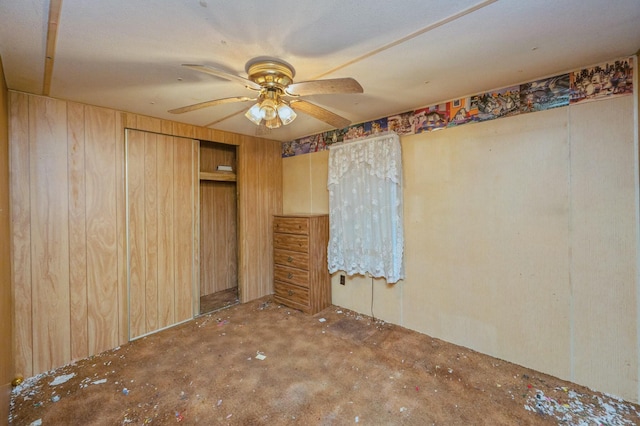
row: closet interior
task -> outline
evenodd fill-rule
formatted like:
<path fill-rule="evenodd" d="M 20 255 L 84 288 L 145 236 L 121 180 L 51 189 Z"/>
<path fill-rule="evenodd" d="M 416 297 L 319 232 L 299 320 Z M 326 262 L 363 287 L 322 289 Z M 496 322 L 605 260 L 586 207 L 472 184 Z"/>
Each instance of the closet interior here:
<path fill-rule="evenodd" d="M 200 140 L 200 173 L 199 190 L 200 196 L 199 209 L 200 236 L 199 240 L 200 258 L 199 313 L 204 314 L 238 303 L 239 299 L 238 286 L 237 199 L 238 201 L 236 180 L 237 154 L 237 146 Z"/>

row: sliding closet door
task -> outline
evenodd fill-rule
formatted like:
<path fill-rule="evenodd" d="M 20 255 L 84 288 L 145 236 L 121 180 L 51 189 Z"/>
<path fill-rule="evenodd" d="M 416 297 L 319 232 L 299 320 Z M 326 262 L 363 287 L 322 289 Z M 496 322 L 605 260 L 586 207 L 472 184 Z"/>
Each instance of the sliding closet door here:
<path fill-rule="evenodd" d="M 189 139 L 127 129 L 127 193 L 129 316 L 129 338 L 133 339 L 184 321 L 194 317 L 193 307 L 196 260 L 194 246 L 198 183 L 197 179 L 198 141 Z"/>

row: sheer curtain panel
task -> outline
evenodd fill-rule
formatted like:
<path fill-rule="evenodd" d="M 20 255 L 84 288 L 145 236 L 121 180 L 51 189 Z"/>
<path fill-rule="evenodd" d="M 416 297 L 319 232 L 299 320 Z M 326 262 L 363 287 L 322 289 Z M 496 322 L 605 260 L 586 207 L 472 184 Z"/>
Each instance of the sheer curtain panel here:
<path fill-rule="evenodd" d="M 390 284 L 404 278 L 403 251 L 404 247 L 403 226 L 402 168 L 400 140 L 395 132 L 382 135 L 330 147 L 328 179 L 330 235 L 328 246 L 328 262 L 329 272 L 345 271 L 349 275 L 368 273 L 375 277 L 384 277 Z"/>

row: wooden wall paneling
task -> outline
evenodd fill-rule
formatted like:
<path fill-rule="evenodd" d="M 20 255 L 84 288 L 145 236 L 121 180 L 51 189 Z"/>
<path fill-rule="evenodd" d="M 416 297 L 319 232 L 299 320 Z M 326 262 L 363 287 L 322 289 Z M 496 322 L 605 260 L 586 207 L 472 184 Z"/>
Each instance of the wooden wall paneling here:
<path fill-rule="evenodd" d="M 162 119 L 141 115 L 136 115 L 136 127 L 134 128 L 144 131 L 155 133 L 162 133 Z"/>
<path fill-rule="evenodd" d="M 120 115 L 120 121 L 121 129 L 125 130 L 128 129 L 136 129 L 137 117 L 135 114 L 131 113 L 124 112 L 120 112 L 119 117 Z M 124 133 L 123 135 L 123 142 L 124 140 Z"/>
<path fill-rule="evenodd" d="M 162 120 L 161 125 L 161 133 L 165 135 L 173 135 L 173 122 L 168 120 Z"/>
<path fill-rule="evenodd" d="M 268 162 L 264 171 L 265 175 L 269 177 L 269 184 L 270 188 L 268 196 L 265 202 L 267 211 L 266 217 L 268 222 L 265 224 L 267 237 L 265 242 L 267 247 L 267 253 L 269 253 L 268 264 L 265 269 L 270 272 L 273 265 L 272 234 L 271 230 L 273 225 L 273 215 L 282 213 L 283 200 L 282 193 L 282 173 L 281 142 L 269 142 L 262 140 Z M 262 291 L 268 294 L 273 291 L 273 282 L 270 280 L 263 283 Z"/>
<path fill-rule="evenodd" d="M 225 207 L 223 211 L 224 219 L 220 222 L 221 234 L 225 236 L 224 243 L 224 254 L 223 258 L 228 268 L 222 268 L 225 273 L 225 278 L 222 282 L 226 284 L 224 290 L 238 286 L 238 246 L 237 242 L 238 238 L 237 229 L 237 186 L 235 182 L 219 182 L 219 186 L 221 191 L 221 198 Z"/>
<path fill-rule="evenodd" d="M 9 163 L 9 126 L 8 122 L 9 116 L 9 96 L 4 74 L 2 60 L 0 56 L 0 241 L 4 242 L 0 246 L 0 341 L 5 342 L 0 348 L 0 419 L 8 419 L 11 387 L 11 382 L 15 375 L 13 361 L 13 330 L 11 282 L 11 253 L 10 249 L 11 233 L 10 198 Z"/>
<path fill-rule="evenodd" d="M 13 340 L 14 368 L 17 373 L 30 378 L 33 374 L 33 357 L 31 267 L 30 177 L 29 130 L 29 97 L 23 93 L 9 92 L 9 136 L 10 146 L 9 150 L 10 160 L 10 204 L 12 228 L 11 252 L 13 317 Z"/>
<path fill-rule="evenodd" d="M 222 245 L 225 241 L 220 237 L 225 234 L 219 233 L 218 222 L 221 219 L 217 207 L 222 205 L 223 201 L 216 196 L 217 182 L 213 181 L 203 181 L 201 184 L 201 233 L 202 237 L 201 244 L 202 253 L 201 266 L 201 281 L 200 296 L 214 293 L 225 288 L 218 288 L 222 280 L 222 272 L 219 267 L 220 264 L 226 266 L 222 258 Z"/>
<path fill-rule="evenodd" d="M 193 284 L 194 272 L 193 255 L 194 233 L 193 222 L 194 196 L 193 167 L 195 167 L 192 146 L 196 141 L 176 137 L 173 142 L 174 150 L 174 216 L 175 224 L 174 228 L 175 248 L 175 300 L 175 321 L 179 322 L 193 317 Z"/>
<path fill-rule="evenodd" d="M 199 202 L 200 234 L 199 243 L 200 265 L 199 295 L 202 296 L 213 293 L 214 281 L 212 272 L 215 267 L 212 261 L 215 255 L 215 245 L 213 242 L 214 237 L 212 228 L 213 222 L 211 216 L 211 206 L 213 199 L 212 193 L 213 181 L 201 181 L 199 185 Z"/>
<path fill-rule="evenodd" d="M 220 143 L 201 141 L 200 144 L 200 171 L 207 172 L 215 172 L 218 165 L 231 165 L 234 171 L 237 171 L 236 158 L 236 145 L 228 145 Z"/>
<path fill-rule="evenodd" d="M 273 244 L 272 240 L 273 236 L 273 215 L 277 213 L 281 213 L 282 205 L 282 162 L 280 154 L 281 150 L 281 144 L 262 140 L 258 142 L 265 160 L 261 163 L 262 167 L 261 174 L 268 179 L 269 190 L 260 191 L 260 202 L 264 207 L 265 211 L 262 226 L 265 231 L 265 237 L 262 241 L 263 249 L 267 255 L 263 260 L 265 262 L 262 266 L 264 270 L 270 271 L 273 266 Z M 261 283 L 260 294 L 269 294 L 274 291 L 273 282 L 271 279 L 263 279 Z"/>
<path fill-rule="evenodd" d="M 83 358 L 89 355 L 88 334 L 87 276 L 86 194 L 85 177 L 85 124 L 84 105 L 70 102 L 67 105 L 68 147 L 67 145 L 68 157 L 69 199 L 68 203 L 69 215 L 69 294 L 71 317 L 71 359 Z"/>
<path fill-rule="evenodd" d="M 200 292 L 201 296 L 238 286 L 237 275 L 237 229 L 236 182 L 200 181 L 200 233 L 201 237 L 200 248 L 201 257 L 200 272 Z"/>
<path fill-rule="evenodd" d="M 129 339 L 129 311 L 135 327 L 135 315 L 146 310 L 145 302 L 140 310 L 129 304 L 129 277 L 146 280 L 143 261 L 144 239 L 127 240 L 127 226 L 144 231 L 144 208 L 142 219 L 137 218 L 135 208 L 127 213 L 127 197 L 145 196 L 124 184 L 137 178 L 124 161 L 137 161 L 126 154 L 124 129 L 140 127 L 154 132 L 168 130 L 185 135 L 207 135 L 211 138 L 236 145 L 244 144 L 245 139 L 257 144 L 263 140 L 106 109 L 10 92 L 10 107 L 12 251 L 13 282 L 12 291 L 16 322 L 14 326 L 15 366 L 21 374 L 30 375 L 46 371 L 47 359 L 64 358 L 56 366 L 69 362 L 74 358 L 112 348 Z M 158 198 L 162 197 L 161 187 L 169 182 L 173 185 L 165 194 L 171 201 L 164 212 L 157 203 L 157 256 L 161 250 L 174 252 L 175 262 L 158 269 L 156 274 L 174 275 L 173 297 L 163 299 L 162 288 L 157 287 L 157 327 L 173 324 L 192 317 L 197 305 L 193 296 L 197 291 L 199 264 L 197 227 L 199 211 L 197 203 L 198 147 L 196 142 L 177 139 L 169 144 L 173 154 L 172 175 L 160 174 L 160 168 L 169 171 L 161 161 L 156 164 Z M 259 206 L 258 190 L 281 191 L 272 184 L 272 177 L 263 175 L 267 169 L 270 175 L 274 169 L 258 167 L 253 179 L 243 179 L 253 195 L 246 200 L 236 198 L 238 208 L 251 212 L 237 222 L 239 253 L 257 243 L 261 252 L 266 232 L 244 237 L 242 233 L 256 215 L 272 215 L 272 207 Z M 261 296 L 265 285 L 259 276 L 266 276 L 269 284 L 271 272 L 264 268 L 272 262 L 258 258 L 247 271 L 247 277 L 258 277 L 258 284 L 245 296 L 245 301 Z M 54 278 L 56 289 L 65 288 L 62 295 L 52 294 L 49 301 L 33 287 L 37 276 L 62 272 L 66 279 Z M 66 318 L 66 327 L 55 327 L 64 337 L 49 345 L 41 339 L 49 332 L 42 325 L 50 322 L 49 311 Z M 62 242 L 67 248 L 55 254 L 56 271 L 44 270 L 41 262 L 37 265 L 30 262 L 53 245 Z M 45 159 L 39 152 L 50 144 L 51 135 L 60 140 L 53 157 Z M 245 164 L 247 172 L 255 168 L 265 157 L 259 156 Z M 238 267 L 238 284 L 248 286 L 251 280 L 240 277 L 245 273 Z M 49 351 L 35 360 L 34 355 L 39 349 Z M 48 166 L 62 178 L 50 178 Z M 42 219 L 51 212 L 58 214 L 49 221 Z M 141 228 L 137 228 L 126 214 L 131 214 Z M 162 232 L 171 233 L 171 239 L 163 240 Z M 45 105 L 53 106 L 55 120 Z M 46 175 L 49 187 L 41 187 Z M 80 314 L 71 319 L 71 309 Z M 84 241 L 81 227 L 85 220 Z M 33 153 L 29 141 L 38 149 Z M 247 153 L 259 148 L 254 144 Z M 139 160 L 144 164 L 144 150 Z M 55 193 L 56 199 L 45 196 Z M 32 297 L 38 297 L 37 307 Z M 140 181 L 144 186 L 144 173 Z"/>
<path fill-rule="evenodd" d="M 220 137 L 214 141 L 218 141 L 227 144 L 232 144 L 237 145 L 239 144 L 237 140 L 235 139 L 233 134 L 226 132 L 220 132 L 218 136 Z"/>
<path fill-rule="evenodd" d="M 209 147 L 213 147 L 217 144 L 205 141 L 200 141 L 199 164 L 199 171 L 204 172 L 211 172 L 215 171 L 215 162 L 214 157 L 215 153 L 214 149 L 210 149 Z"/>
<path fill-rule="evenodd" d="M 145 195 L 144 190 L 144 144 L 145 133 L 138 131 L 127 131 L 127 150 L 126 154 L 127 168 L 127 182 L 128 212 L 127 216 L 129 241 L 128 242 L 129 296 L 129 334 L 130 340 L 144 334 L 146 321 L 144 308 L 146 275 L 145 268 L 146 263 L 145 258 L 146 251 L 144 204 Z"/>
<path fill-rule="evenodd" d="M 238 156 L 238 188 L 240 212 L 239 219 L 240 244 L 239 277 L 241 288 L 241 301 L 246 302 L 273 293 L 273 263 L 271 222 L 273 214 L 280 214 L 282 210 L 282 175 L 281 146 L 279 142 L 245 136 L 242 140 Z"/>
<path fill-rule="evenodd" d="M 173 138 L 169 136 L 159 135 L 157 144 L 158 192 L 158 250 L 157 255 L 159 260 L 157 277 L 158 287 L 157 293 L 158 327 L 163 328 L 173 324 L 175 320 L 174 276 L 176 267 L 172 260 L 175 252 L 174 230 L 174 161 Z"/>
<path fill-rule="evenodd" d="M 117 216 L 118 270 L 118 339 L 119 345 L 126 343 L 129 339 L 128 316 L 128 283 L 127 276 L 128 272 L 127 265 L 127 238 L 126 229 L 127 225 L 126 218 L 127 209 L 126 204 L 126 158 L 125 149 L 126 129 L 130 123 L 135 124 L 134 114 L 122 113 L 116 113 L 116 179 L 117 183 L 116 194 Z"/>
<path fill-rule="evenodd" d="M 253 168 L 255 172 L 253 178 L 261 183 L 257 185 L 251 195 L 251 202 L 258 207 L 261 213 L 255 217 L 253 224 L 255 228 L 254 232 L 261 237 L 252 243 L 252 256 L 255 260 L 253 273 L 258 275 L 258 271 L 268 268 L 266 259 L 268 251 L 273 251 L 270 236 L 272 227 L 269 224 L 271 215 L 264 214 L 268 211 L 268 204 L 264 203 L 265 197 L 270 192 L 268 176 L 264 174 L 267 159 L 264 154 L 264 148 L 258 140 L 252 138 L 251 145 L 253 148 Z M 265 290 L 265 281 L 273 283 L 271 279 L 261 275 L 258 279 L 253 278 L 254 287 L 252 288 L 254 298 L 266 294 L 273 293 L 273 285 L 269 288 Z M 263 182 L 261 177 L 265 179 Z"/>
<path fill-rule="evenodd" d="M 247 216 L 245 212 L 246 207 L 245 198 L 243 192 L 245 185 L 244 170 L 248 162 L 243 159 L 243 154 L 248 151 L 240 145 L 236 150 L 236 162 L 237 166 L 236 175 L 236 202 L 237 212 L 236 217 L 237 229 L 237 271 L 238 293 L 238 300 L 242 303 L 249 300 L 245 298 L 246 289 L 248 282 L 247 278 L 248 274 L 246 268 L 248 253 L 246 253 L 247 242 L 245 220 Z"/>
<path fill-rule="evenodd" d="M 232 133 L 227 133 L 225 137 L 229 144 L 235 145 L 239 145 L 243 143 L 243 142 L 246 138 L 257 139 L 259 138 L 256 138 L 250 137 L 243 135 Z"/>
<path fill-rule="evenodd" d="M 172 134 L 178 137 L 187 138 L 191 139 L 195 137 L 195 126 L 187 124 L 177 122 L 173 122 L 173 130 Z"/>
<path fill-rule="evenodd" d="M 193 210 L 193 251 L 193 265 L 192 269 L 193 273 L 191 295 L 192 293 L 192 314 L 200 314 L 200 295 L 199 291 L 201 258 L 200 253 L 200 241 L 201 236 L 200 231 L 200 200 L 199 193 L 200 171 L 199 167 L 200 161 L 200 142 L 194 139 L 191 144 L 192 150 L 192 193 L 194 198 L 192 206 Z"/>
<path fill-rule="evenodd" d="M 156 330 L 158 325 L 158 280 L 157 276 L 158 272 L 158 198 L 159 192 L 158 188 L 157 149 L 157 133 L 145 133 L 144 138 L 144 183 L 145 245 L 145 299 L 144 303 L 145 309 L 145 332 Z"/>
<path fill-rule="evenodd" d="M 227 132 L 215 129 L 210 129 L 210 138 L 205 139 L 203 140 L 209 141 L 218 142 L 231 143 L 226 141 L 227 136 Z"/>
<path fill-rule="evenodd" d="M 45 371 L 68 362 L 70 355 L 69 254 L 69 227 L 67 157 L 67 132 L 66 103 L 49 98 L 32 97 L 29 104 L 30 185 L 31 205 L 31 237 L 33 321 L 33 367 L 35 371 Z"/>
<path fill-rule="evenodd" d="M 250 238 L 248 236 L 252 229 L 249 225 L 250 215 L 247 214 L 247 208 L 252 205 L 249 201 L 255 184 L 252 181 L 250 174 L 252 164 L 247 157 L 252 153 L 249 144 L 245 142 L 238 147 L 238 169 L 237 173 L 238 203 L 239 212 L 238 217 L 238 226 L 239 238 L 238 242 L 240 246 L 238 262 L 239 276 L 239 299 L 241 303 L 251 300 L 251 295 L 255 293 L 249 288 L 252 282 L 251 278 L 254 274 L 253 270 L 250 270 L 248 261 L 254 253 L 251 250 Z"/>
<path fill-rule="evenodd" d="M 89 345 L 89 354 L 95 354 L 119 345 L 118 332 L 118 264 L 117 223 L 117 166 L 119 162 L 116 156 L 116 111 L 107 109 L 88 106 L 85 108 L 86 124 L 85 158 L 86 170 L 87 248 L 87 274 Z"/>
<path fill-rule="evenodd" d="M 272 195 L 272 190 L 257 191 L 257 198 L 256 202 L 265 209 L 265 214 L 260 216 L 260 231 L 264 237 L 259 240 L 260 251 L 264 254 L 260 259 L 260 266 L 261 270 L 271 270 L 273 263 L 273 230 L 273 215 L 267 213 L 270 209 L 270 199 Z M 265 159 L 258 164 L 260 176 L 265 176 L 269 180 L 271 162 L 268 159 L 268 145 L 260 141 L 255 141 L 261 157 Z M 262 277 L 256 289 L 257 294 L 269 294 L 274 292 L 273 280 Z"/>
<path fill-rule="evenodd" d="M 193 138 L 198 140 L 205 141 L 213 141 L 213 133 L 212 129 L 204 127 L 198 127 L 200 126 L 194 128 L 194 134 Z"/>
<path fill-rule="evenodd" d="M 266 215 L 269 220 L 265 223 L 267 239 L 266 238 L 267 251 L 269 255 L 268 264 L 265 269 L 270 272 L 273 266 L 272 233 L 271 231 L 272 227 L 273 215 L 282 213 L 283 200 L 282 189 L 282 160 L 281 156 L 282 144 L 278 142 L 269 141 L 269 142 L 263 140 L 262 142 L 266 150 L 266 155 L 269 159 L 267 169 L 265 173 L 269 178 L 269 187 L 270 185 L 269 195 L 266 207 L 268 211 Z M 267 292 L 267 294 L 273 291 L 273 282 L 270 280 L 264 283 L 262 290 Z"/>

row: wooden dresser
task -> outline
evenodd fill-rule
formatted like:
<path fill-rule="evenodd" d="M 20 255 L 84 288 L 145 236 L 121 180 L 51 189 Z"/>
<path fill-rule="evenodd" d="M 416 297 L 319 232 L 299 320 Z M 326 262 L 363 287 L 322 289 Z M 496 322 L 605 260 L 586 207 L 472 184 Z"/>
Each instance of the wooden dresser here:
<path fill-rule="evenodd" d="M 329 232 L 329 221 L 327 215 L 275 215 L 273 229 L 274 259 L 274 281 L 275 301 L 313 315 L 331 305 L 331 285 L 327 262 L 327 248 Z"/>

